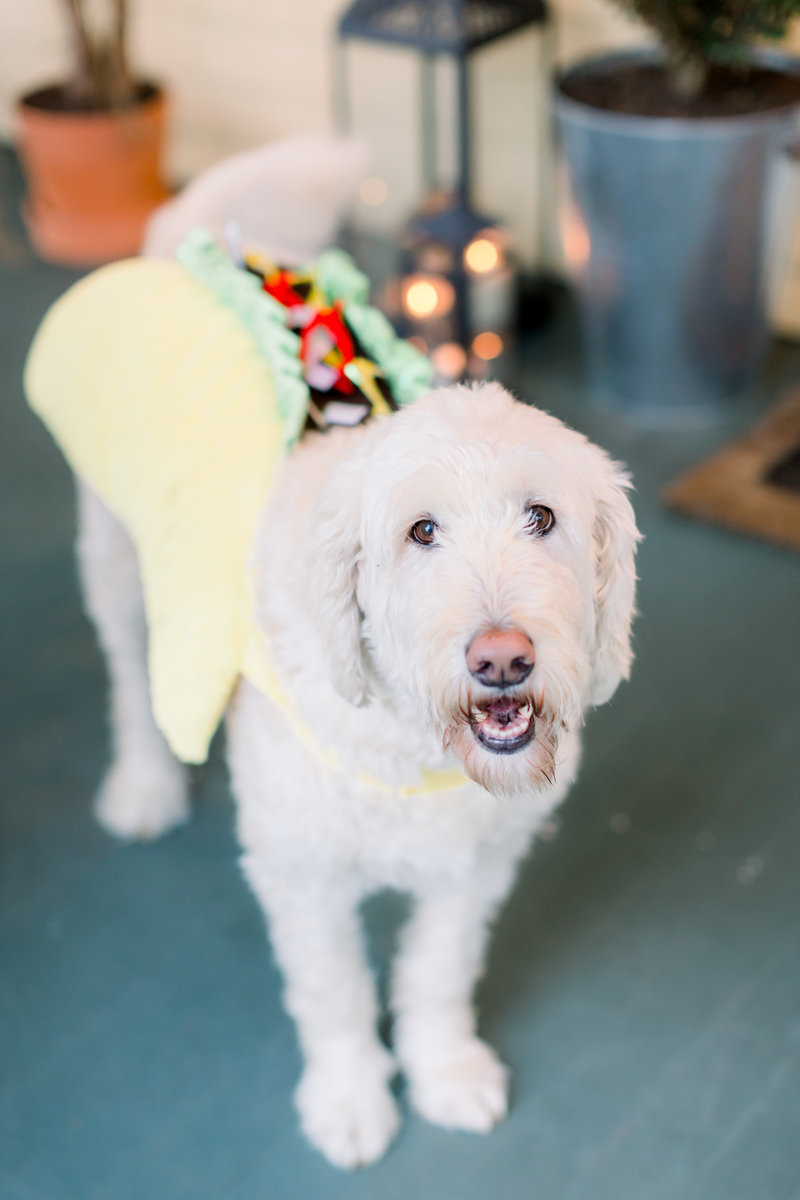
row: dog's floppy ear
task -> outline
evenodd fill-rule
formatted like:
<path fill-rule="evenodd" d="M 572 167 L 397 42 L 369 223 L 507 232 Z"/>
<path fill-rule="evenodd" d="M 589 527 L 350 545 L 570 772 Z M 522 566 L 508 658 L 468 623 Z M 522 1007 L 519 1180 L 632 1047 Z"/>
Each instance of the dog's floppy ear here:
<path fill-rule="evenodd" d="M 636 525 L 634 511 L 626 493 L 631 485 L 630 478 L 623 469 L 600 451 L 596 451 L 601 461 L 596 476 L 598 482 L 593 537 L 595 564 L 595 643 L 590 700 L 596 706 L 610 699 L 621 680 L 629 678 L 632 659 L 631 626 L 635 611 L 635 550 L 640 537 Z"/>
<path fill-rule="evenodd" d="M 333 685 L 344 698 L 354 705 L 363 705 L 368 699 L 367 667 L 361 629 L 362 618 L 356 593 L 362 550 L 360 532 L 361 498 L 360 474 L 355 461 L 351 460 L 336 470 L 324 489 L 315 515 L 310 564 L 310 584 Z"/>

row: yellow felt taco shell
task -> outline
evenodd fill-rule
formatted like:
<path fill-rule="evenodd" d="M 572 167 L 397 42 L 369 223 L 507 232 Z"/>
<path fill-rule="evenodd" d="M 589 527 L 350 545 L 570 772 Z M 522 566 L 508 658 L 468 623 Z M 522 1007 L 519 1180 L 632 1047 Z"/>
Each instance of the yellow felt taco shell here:
<path fill-rule="evenodd" d="M 247 565 L 257 516 L 284 448 L 271 369 L 235 313 L 177 263 L 138 259 L 112 264 L 83 279 L 52 307 L 35 338 L 26 367 L 25 384 L 30 404 L 54 434 L 72 468 L 84 478 L 128 529 L 139 552 L 149 631 L 149 665 L 154 716 L 175 753 L 187 762 L 201 762 L 240 671 L 252 628 Z"/>

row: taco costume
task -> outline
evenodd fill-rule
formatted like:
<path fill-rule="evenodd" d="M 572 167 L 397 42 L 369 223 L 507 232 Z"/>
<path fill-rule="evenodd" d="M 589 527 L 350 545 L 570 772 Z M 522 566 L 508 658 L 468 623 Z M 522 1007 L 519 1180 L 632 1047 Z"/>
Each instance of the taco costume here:
<path fill-rule="evenodd" d="M 235 264 L 209 233 L 197 229 L 184 242 L 174 263 L 139 258 L 112 264 L 85 277 L 52 306 L 36 336 L 26 364 L 25 385 L 30 404 L 49 428 L 73 469 L 96 491 L 129 532 L 138 550 L 148 623 L 151 694 L 155 718 L 178 758 L 201 763 L 237 679 L 242 673 L 274 699 L 279 688 L 254 628 L 248 564 L 256 521 L 279 464 L 310 420 L 324 426 L 326 404 L 335 405 L 339 423 L 352 423 L 346 406 L 359 406 L 362 416 L 408 403 L 429 387 L 430 365 L 415 349 L 397 338 L 384 316 L 367 304 L 367 280 L 341 250 L 329 251 L 310 267 L 292 274 L 256 260 Z"/>

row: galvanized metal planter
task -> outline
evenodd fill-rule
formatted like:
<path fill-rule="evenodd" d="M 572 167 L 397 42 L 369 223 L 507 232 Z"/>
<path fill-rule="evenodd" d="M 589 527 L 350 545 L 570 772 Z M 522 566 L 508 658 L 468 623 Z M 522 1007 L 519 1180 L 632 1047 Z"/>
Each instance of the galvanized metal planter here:
<path fill-rule="evenodd" d="M 575 275 L 583 314 L 591 396 L 596 403 L 637 421 L 663 427 L 713 423 L 729 413 L 735 400 L 747 394 L 756 379 L 767 343 L 766 264 L 771 193 L 782 157 L 795 140 L 800 105 L 733 118 L 687 119 L 640 117 L 597 109 L 569 98 L 558 89 L 556 111 L 571 190 Z M 592 60 L 572 68 L 562 81 L 580 72 L 614 71 L 621 64 L 658 58 L 652 51 L 633 51 Z M 781 55 L 758 55 L 760 64 L 800 75 L 800 62 Z"/>

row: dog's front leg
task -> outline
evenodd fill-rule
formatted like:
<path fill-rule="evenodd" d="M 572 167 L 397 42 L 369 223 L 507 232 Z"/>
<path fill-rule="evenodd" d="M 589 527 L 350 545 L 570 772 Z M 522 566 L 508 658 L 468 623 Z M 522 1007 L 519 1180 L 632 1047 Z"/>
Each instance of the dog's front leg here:
<path fill-rule="evenodd" d="M 306 1064 L 295 1097 L 305 1135 L 335 1165 L 350 1169 L 376 1161 L 383 1154 L 399 1128 L 398 1110 L 388 1086 L 395 1069 L 394 1061 L 381 1044 L 376 1033 L 377 1007 L 373 982 L 365 957 L 358 913 L 359 896 L 345 877 L 277 872 L 250 853 L 243 858 L 243 869 L 266 914 L 275 955 L 285 979 L 284 1003 L 295 1021 Z"/>
<path fill-rule="evenodd" d="M 468 882 L 420 895 L 403 935 L 393 978 L 393 1005 L 395 1013 L 395 1044 L 400 1062 L 408 1078 L 412 1103 L 422 1116 L 445 1127 L 481 1132 L 489 1131 L 507 1112 L 508 1072 L 491 1048 L 477 1036 L 472 992 L 482 970 L 490 922 L 507 893 L 513 877 L 513 862 L 499 859 L 482 865 Z"/>

